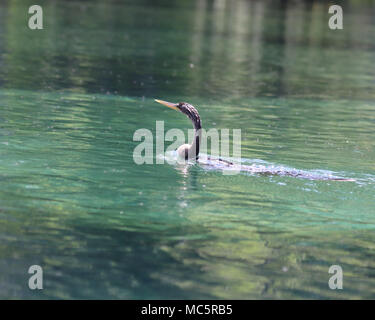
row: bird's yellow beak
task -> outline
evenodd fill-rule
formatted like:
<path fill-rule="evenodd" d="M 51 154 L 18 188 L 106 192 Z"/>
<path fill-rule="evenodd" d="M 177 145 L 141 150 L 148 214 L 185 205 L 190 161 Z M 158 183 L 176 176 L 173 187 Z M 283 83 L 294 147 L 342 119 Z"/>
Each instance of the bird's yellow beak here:
<path fill-rule="evenodd" d="M 177 106 L 179 105 L 177 104 L 176 104 L 168 102 L 161 100 L 155 99 L 156 102 L 166 106 L 177 111 L 180 111 Z"/>

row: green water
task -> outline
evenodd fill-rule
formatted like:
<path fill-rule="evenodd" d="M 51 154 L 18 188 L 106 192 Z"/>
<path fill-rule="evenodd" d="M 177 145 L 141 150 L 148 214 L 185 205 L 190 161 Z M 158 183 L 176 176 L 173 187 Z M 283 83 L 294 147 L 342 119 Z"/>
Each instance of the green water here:
<path fill-rule="evenodd" d="M 39 1 L 44 10 L 44 30 L 32 31 L 27 28 L 27 8 L 33 2 L 7 0 L 0 3 L 0 298 L 54 299 L 71 298 L 179 299 L 184 298 L 280 299 L 291 298 L 375 298 L 375 147 L 375 68 L 375 6 L 369 2 L 346 1 L 344 8 L 344 30 L 332 31 L 327 28 L 328 8 L 323 2 L 213 1 L 105 1 Z M 153 98 L 190 102 L 198 108 L 205 128 L 242 129 L 242 162 L 307 170 L 319 174 L 332 173 L 357 180 L 353 182 L 317 181 L 286 177 L 241 174 L 230 176 L 200 166 L 136 165 L 133 160 L 134 132 L 142 127 L 155 132 L 155 120 L 165 120 L 165 130 L 173 128 L 186 130 L 192 126 L 184 116 L 154 103 Z M 28 267 L 35 264 L 43 267 L 45 289 L 33 291 L 28 288 Z M 344 290 L 329 290 L 330 265 L 341 265 L 344 276 Z"/>

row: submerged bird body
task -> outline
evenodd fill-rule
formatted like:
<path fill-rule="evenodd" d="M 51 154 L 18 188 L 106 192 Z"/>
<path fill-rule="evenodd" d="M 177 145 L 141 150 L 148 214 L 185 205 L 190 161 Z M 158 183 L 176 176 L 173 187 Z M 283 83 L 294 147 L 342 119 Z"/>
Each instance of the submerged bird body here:
<path fill-rule="evenodd" d="M 202 165 L 209 166 L 210 168 L 223 169 L 232 168 L 240 166 L 240 171 L 254 174 L 286 176 L 296 177 L 313 180 L 354 181 L 356 180 L 338 177 L 321 175 L 294 169 L 286 170 L 288 169 L 279 169 L 246 165 L 236 164 L 230 161 L 219 158 L 210 157 L 200 160 L 199 158 L 199 154 L 201 142 L 201 130 L 202 128 L 200 115 L 195 107 L 185 102 L 176 103 L 172 103 L 161 100 L 155 99 L 155 101 L 177 111 L 179 111 L 183 113 L 191 120 L 194 127 L 194 137 L 191 144 L 184 144 L 177 148 L 177 153 L 179 158 L 187 160 L 195 160 Z"/>

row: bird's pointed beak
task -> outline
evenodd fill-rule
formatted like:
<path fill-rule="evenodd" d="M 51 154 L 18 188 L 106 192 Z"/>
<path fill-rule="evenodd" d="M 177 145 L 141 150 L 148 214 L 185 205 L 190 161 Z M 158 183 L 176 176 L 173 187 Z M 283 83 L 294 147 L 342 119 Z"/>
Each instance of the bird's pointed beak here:
<path fill-rule="evenodd" d="M 178 107 L 178 104 L 168 102 L 161 100 L 155 99 L 155 101 L 159 103 L 168 107 L 177 111 L 180 111 Z"/>

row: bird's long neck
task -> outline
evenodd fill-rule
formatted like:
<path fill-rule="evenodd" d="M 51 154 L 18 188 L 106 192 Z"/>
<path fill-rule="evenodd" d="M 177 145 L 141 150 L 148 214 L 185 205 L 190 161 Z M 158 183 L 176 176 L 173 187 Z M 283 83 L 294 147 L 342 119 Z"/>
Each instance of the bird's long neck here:
<path fill-rule="evenodd" d="M 183 113 L 191 120 L 194 127 L 194 137 L 192 142 L 189 147 L 185 149 L 185 159 L 198 159 L 201 141 L 201 134 L 202 136 L 201 129 L 202 129 L 200 116 L 198 112 L 193 106 L 186 103 L 179 103 L 181 104 L 180 109 L 182 113 Z"/>
<path fill-rule="evenodd" d="M 200 119 L 199 118 L 199 122 L 194 122 L 193 120 L 194 130 L 194 136 L 190 149 L 192 153 L 191 158 L 199 159 L 199 155 L 201 140 L 201 131 L 202 131 Z"/>

